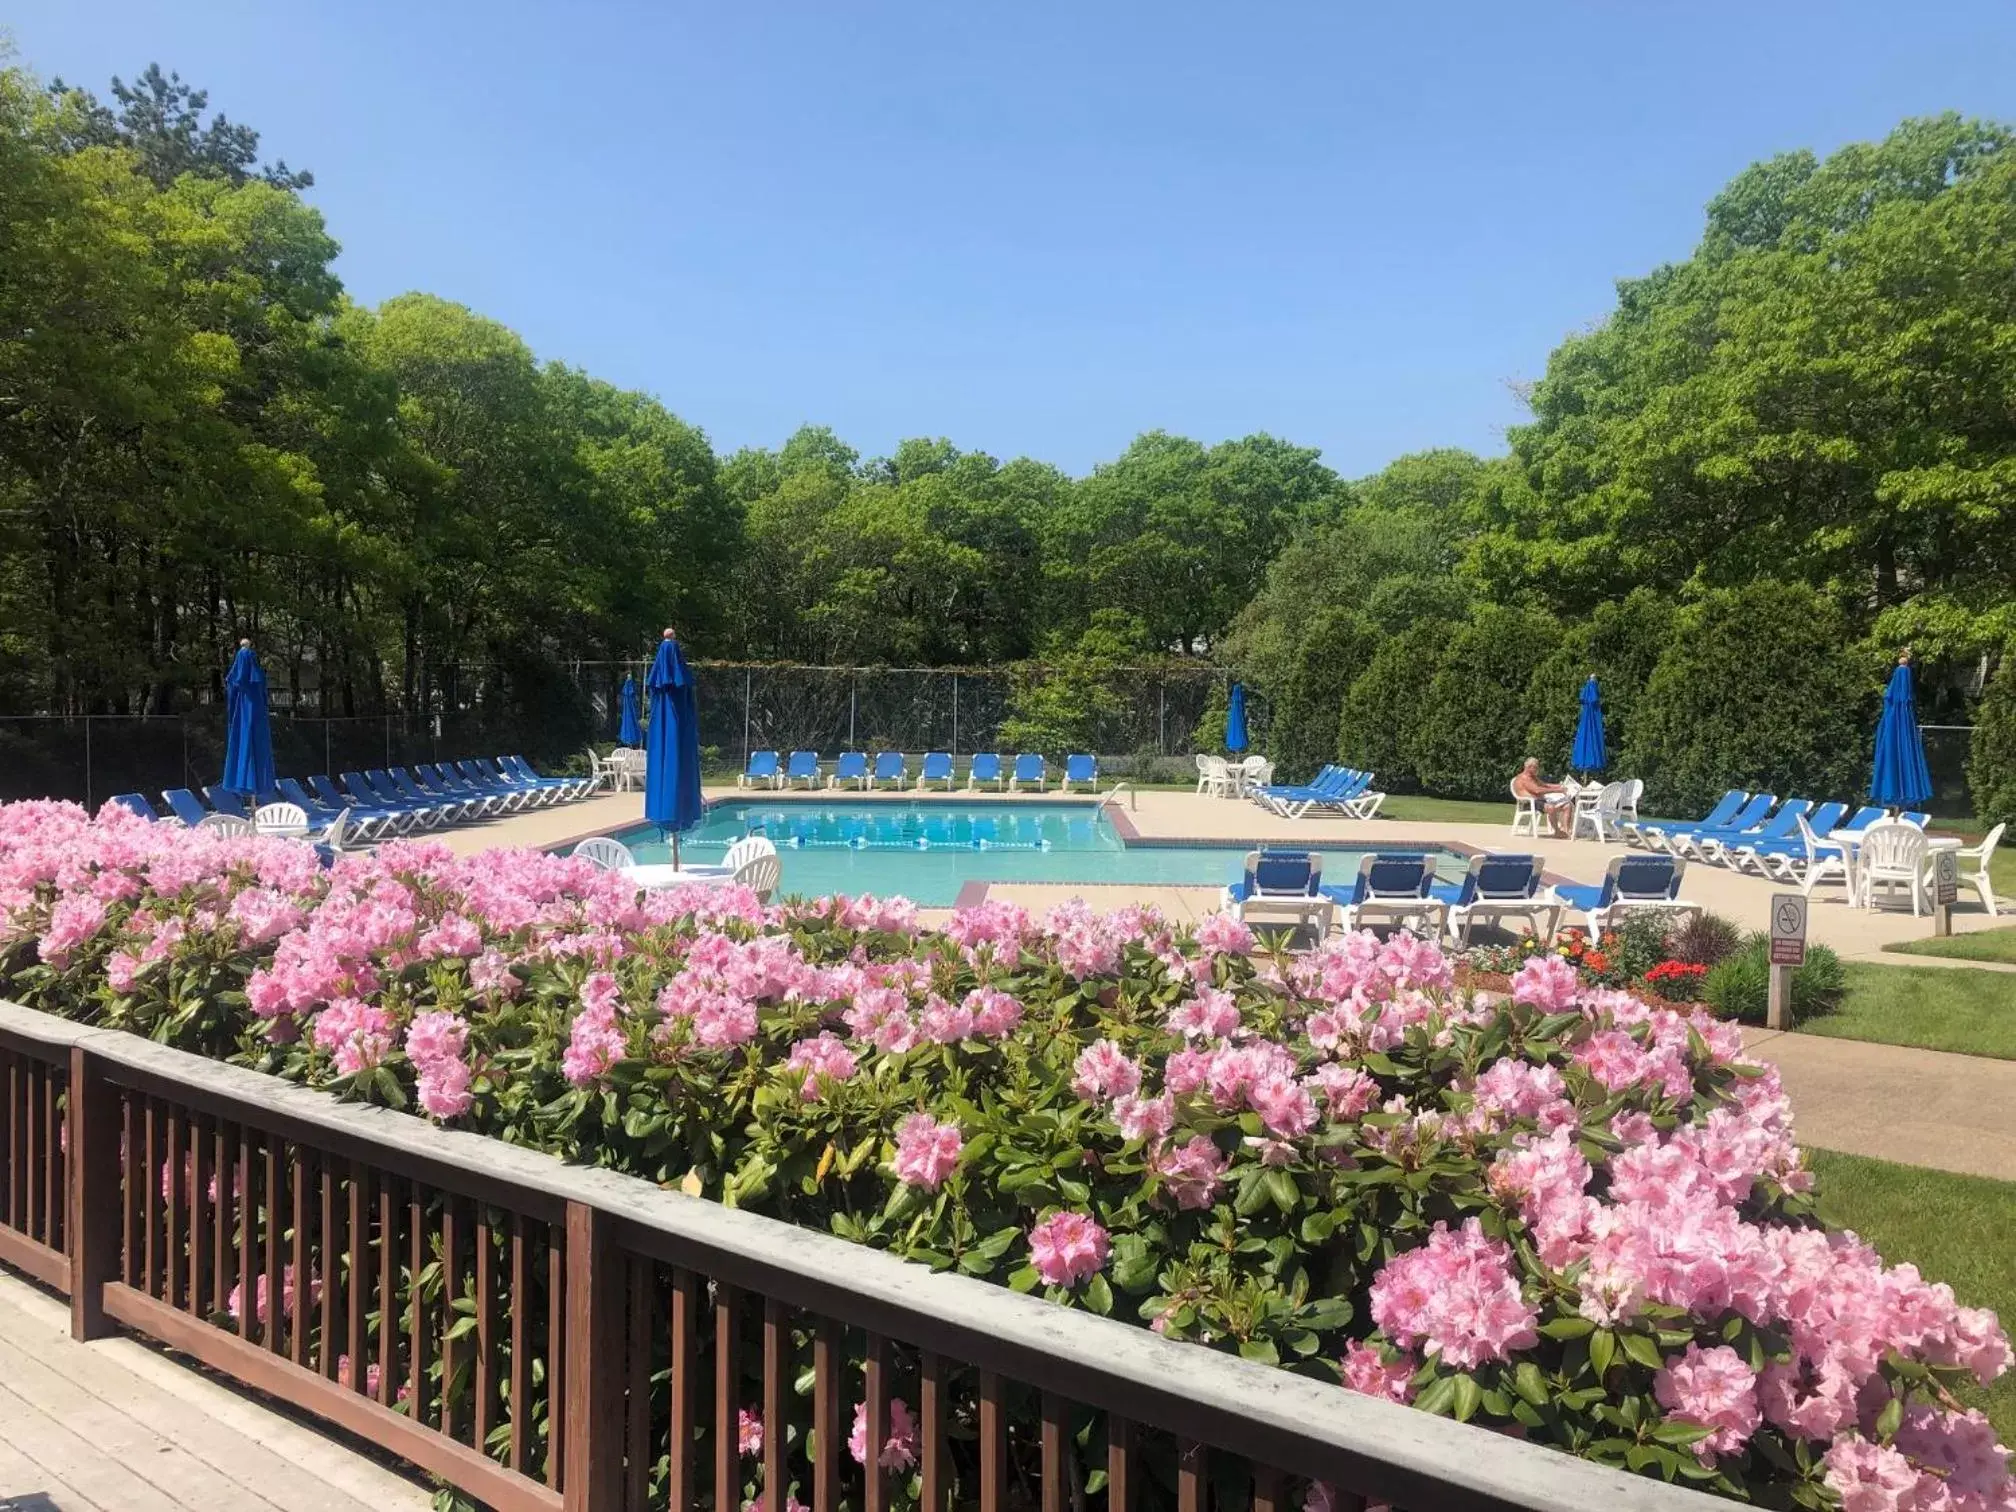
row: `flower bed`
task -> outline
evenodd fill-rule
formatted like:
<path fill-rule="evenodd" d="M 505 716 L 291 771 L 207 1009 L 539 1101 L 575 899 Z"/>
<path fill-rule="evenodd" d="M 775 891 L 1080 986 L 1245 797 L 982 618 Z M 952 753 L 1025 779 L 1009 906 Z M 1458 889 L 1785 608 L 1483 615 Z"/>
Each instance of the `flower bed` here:
<path fill-rule="evenodd" d="M 437 845 L 398 843 L 323 871 L 305 845 L 181 831 L 47 803 L 0 808 L 0 990 L 18 1000 L 645 1177 L 944 1267 L 1627 1467 L 1780 1506 L 2016 1508 L 2004 1450 L 1950 1390 L 2006 1369 L 2009 1347 L 1994 1317 L 1815 1222 L 1776 1073 L 1742 1059 L 1736 1027 L 1583 984 L 1566 960 L 1536 957 L 1509 978 L 1510 1000 L 1486 1005 L 1453 990 L 1451 964 L 1430 944 L 1353 935 L 1300 959 L 1257 952 L 1247 929 L 1222 915 L 1186 934 L 1144 910 L 1060 909 L 1041 921 L 1000 903 L 963 911 L 932 932 L 902 900 L 824 900 L 766 909 L 745 892 L 636 895 L 583 863 L 525 851 L 456 858 Z M 902 1465 L 904 1409 L 883 1459 Z"/>

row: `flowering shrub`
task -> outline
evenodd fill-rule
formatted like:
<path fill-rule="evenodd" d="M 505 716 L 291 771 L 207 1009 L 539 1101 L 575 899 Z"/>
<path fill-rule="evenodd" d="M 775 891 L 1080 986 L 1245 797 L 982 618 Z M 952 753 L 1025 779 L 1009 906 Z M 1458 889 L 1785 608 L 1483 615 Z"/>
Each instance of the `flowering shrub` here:
<path fill-rule="evenodd" d="M 1693 1002 L 1699 1000 L 1703 981 L 1708 974 L 1709 968 L 1704 965 L 1674 960 L 1665 960 L 1654 966 L 1645 974 L 1644 981 L 1659 997 L 1671 1002 Z"/>
<path fill-rule="evenodd" d="M 1508 1001 L 1485 1004 L 1452 991 L 1450 964 L 1430 943 L 1353 934 L 1301 958 L 1260 953 L 1243 924 L 1216 915 L 1188 934 L 1146 910 L 968 908 L 932 932 L 903 900 L 831 899 L 766 908 L 744 891 L 645 894 L 580 862 L 524 851 L 458 858 L 436 844 L 396 843 L 321 870 L 305 845 L 168 830 L 125 815 L 33 803 L 0 809 L 0 987 L 19 1000 L 662 1182 L 1021 1290 L 1610 1463 L 1780 1505 L 1986 1510 L 2016 1506 L 2003 1448 L 1951 1390 L 2004 1371 L 2010 1350 L 1995 1317 L 1816 1222 L 1776 1072 L 1744 1059 L 1736 1027 L 1587 985 L 1568 959 L 1538 955 L 1517 968 Z M 906 1472 L 916 1460 L 910 1408 L 893 1401 L 881 1463 Z M 752 1415 L 737 1426 L 745 1455 L 763 1431 Z M 856 1413 L 852 1453 L 867 1459 L 865 1416 Z"/>

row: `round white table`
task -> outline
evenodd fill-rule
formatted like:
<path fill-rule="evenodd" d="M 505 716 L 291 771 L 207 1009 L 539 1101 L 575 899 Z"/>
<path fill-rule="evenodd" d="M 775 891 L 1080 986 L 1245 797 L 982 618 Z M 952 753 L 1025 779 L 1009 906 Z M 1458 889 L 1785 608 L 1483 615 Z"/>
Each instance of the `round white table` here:
<path fill-rule="evenodd" d="M 734 882 L 734 873 L 724 866 L 695 866 L 675 867 L 668 863 L 634 865 L 624 870 L 624 875 L 645 890 L 658 890 L 690 885 L 721 886 Z"/>

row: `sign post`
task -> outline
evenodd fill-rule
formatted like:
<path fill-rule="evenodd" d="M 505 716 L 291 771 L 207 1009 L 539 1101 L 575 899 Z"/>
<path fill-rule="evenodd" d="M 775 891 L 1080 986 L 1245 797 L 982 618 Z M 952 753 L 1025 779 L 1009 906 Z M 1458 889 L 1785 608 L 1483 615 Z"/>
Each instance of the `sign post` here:
<path fill-rule="evenodd" d="M 1792 1026 L 1791 999 L 1793 970 L 1805 964 L 1808 900 L 1803 894 L 1781 893 L 1773 896 L 1770 908 L 1769 952 L 1769 986 L 1766 1026 L 1774 1030 L 1789 1030 Z"/>
<path fill-rule="evenodd" d="M 1952 932 L 1952 907 L 1957 902 L 1959 873 L 1957 851 L 1953 849 L 1942 849 L 1933 853 L 1934 889 L 1934 935 L 1940 937 L 1949 936 Z"/>

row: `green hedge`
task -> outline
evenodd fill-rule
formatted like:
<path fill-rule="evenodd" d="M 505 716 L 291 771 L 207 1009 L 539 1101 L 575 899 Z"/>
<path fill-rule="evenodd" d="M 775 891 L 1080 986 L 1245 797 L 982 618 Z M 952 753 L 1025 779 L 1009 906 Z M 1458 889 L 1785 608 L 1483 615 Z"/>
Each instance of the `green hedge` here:
<path fill-rule="evenodd" d="M 1456 624 L 1430 619 L 1382 642 L 1345 699 L 1338 732 L 1338 757 L 1345 764 L 1374 772 L 1381 790 L 1402 792 L 1419 791 L 1422 785 L 1413 750 L 1414 737 L 1436 716 L 1424 691 L 1446 644 L 1458 631 Z"/>
<path fill-rule="evenodd" d="M 1549 616 L 1535 611 L 1494 606 L 1480 609 L 1470 622 L 1449 639 L 1425 691 L 1427 717 L 1414 734 L 1412 747 L 1416 769 L 1426 789 L 1442 796 L 1485 799 L 1502 796 L 1525 755 L 1530 718 L 1527 692 L 1536 665 L 1551 656 L 1561 640 L 1560 626 Z"/>
<path fill-rule="evenodd" d="M 1983 827 L 2016 821 L 2016 644 L 2004 650 L 1999 670 L 1991 681 L 1977 710 L 1967 771 L 1976 820 Z"/>
<path fill-rule="evenodd" d="M 1335 759 L 1342 708 L 1349 689 L 1369 663 L 1381 640 L 1374 626 L 1352 610 L 1331 610 L 1318 615 L 1296 652 L 1276 710 L 1270 747 L 1282 780 L 1307 781 L 1324 764 Z"/>

